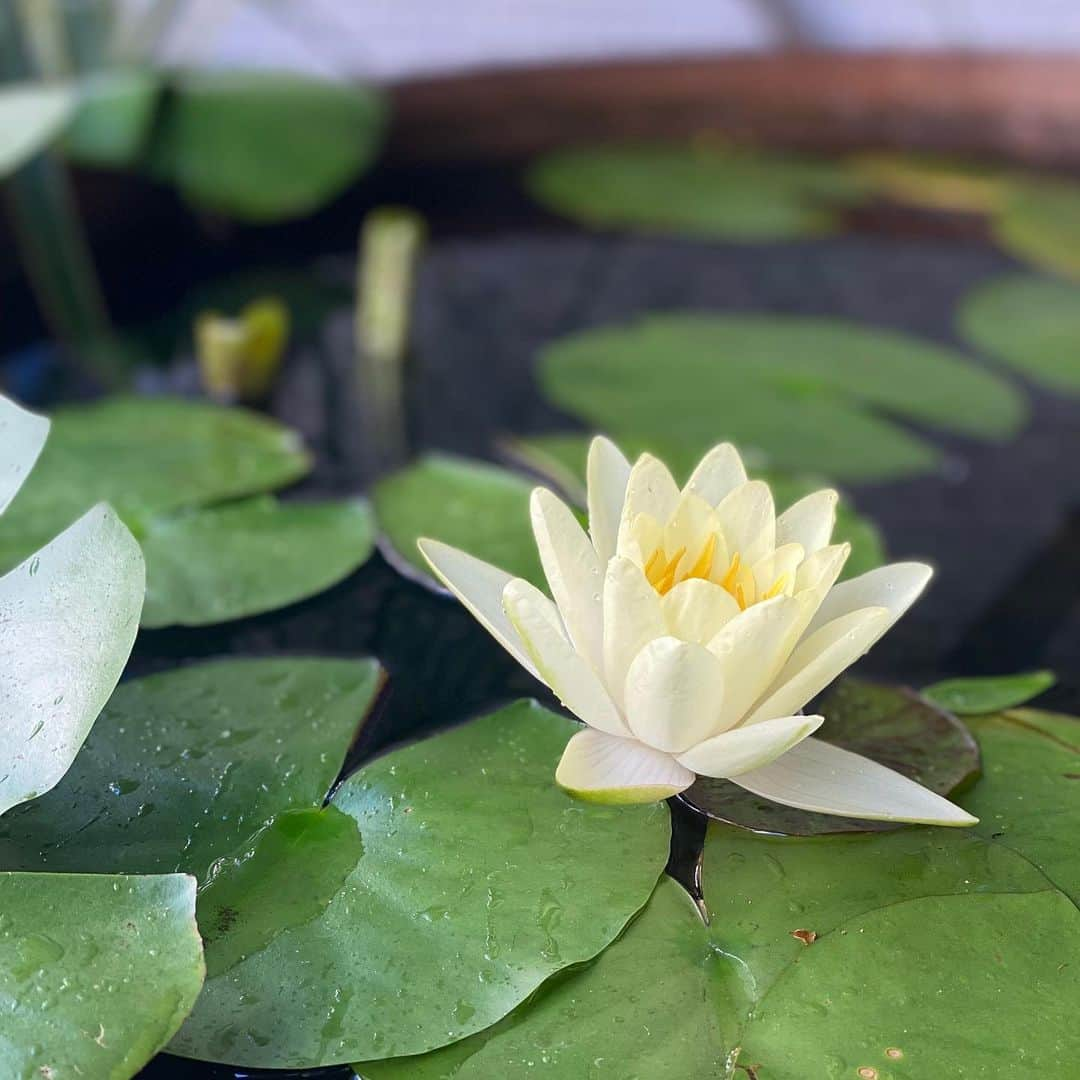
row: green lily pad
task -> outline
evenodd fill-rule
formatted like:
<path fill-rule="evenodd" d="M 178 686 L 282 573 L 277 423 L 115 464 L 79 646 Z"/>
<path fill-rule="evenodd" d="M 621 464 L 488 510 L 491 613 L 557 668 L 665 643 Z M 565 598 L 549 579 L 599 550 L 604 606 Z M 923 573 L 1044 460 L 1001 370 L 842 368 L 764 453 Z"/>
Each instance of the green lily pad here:
<path fill-rule="evenodd" d="M 590 227 L 627 227 L 651 231 L 667 231 L 720 239 L 764 241 L 817 235 L 831 231 L 839 224 L 837 209 L 864 201 L 864 186 L 853 171 L 833 162 L 701 144 L 690 146 L 630 146 L 564 150 L 547 155 L 530 168 L 526 185 L 535 199 L 556 212 Z"/>
<path fill-rule="evenodd" d="M 281 487 L 303 476 L 310 469 L 310 458 L 296 432 L 247 411 L 176 399 L 119 397 L 88 405 L 66 407 L 54 412 L 49 440 L 32 475 L 7 513 L 0 535 L 0 566 L 12 566 L 57 533 L 96 502 L 108 501 L 138 537 L 142 527 L 153 515 Z"/>
<path fill-rule="evenodd" d="M 629 327 L 588 330 L 550 345 L 542 353 L 539 374 L 542 390 L 555 404 L 622 442 L 648 445 L 677 468 L 695 460 L 716 443 L 728 438 L 777 469 L 818 471 L 837 480 L 881 480 L 933 469 L 940 457 L 933 445 L 893 421 L 893 417 L 945 432 L 986 439 L 1005 439 L 1016 432 L 1027 414 L 1024 401 L 1011 386 L 944 347 L 890 331 L 835 320 L 786 316 L 686 315 L 651 317 Z"/>
<path fill-rule="evenodd" d="M 926 698 L 943 708 L 959 715 L 978 715 L 991 713 L 1021 705 L 1056 685 L 1056 677 L 1052 671 L 1036 671 L 1022 674 L 952 679 L 939 682 L 924 688 L 921 693 Z"/>
<path fill-rule="evenodd" d="M 1080 850 L 1074 840 L 1080 829 L 1080 722 L 1076 718 L 1026 708 L 969 720 L 984 753 L 984 778 L 959 800 L 966 810 L 981 818 L 977 830 L 998 844 L 1018 852 L 1044 873 L 1049 880 L 1080 906 Z"/>
<path fill-rule="evenodd" d="M 555 434 L 503 441 L 500 446 L 507 456 L 550 484 L 578 506 L 584 506 L 586 497 L 586 461 L 590 437 L 577 433 Z M 838 505 L 834 541 L 851 543 L 852 551 L 841 578 L 853 577 L 883 564 L 887 559 L 881 532 L 871 520 L 861 515 L 845 500 Z M 816 477 L 790 475 L 771 470 L 759 474 L 752 469 L 751 473 L 770 483 L 778 509 L 786 508 L 807 494 L 826 486 L 828 482 Z M 631 441 L 620 444 L 631 461 L 644 447 Z M 675 469 L 676 478 L 688 478 L 695 464 L 696 460 Z M 661 456 L 668 463 L 674 459 Z"/>
<path fill-rule="evenodd" d="M 474 722 L 375 760 L 336 791 L 332 805 L 357 821 L 365 849 L 353 873 L 319 917 L 291 925 L 261 950 L 208 981 L 197 1007 L 169 1049 L 185 1056 L 259 1068 L 308 1067 L 427 1051 L 491 1026 L 536 990 L 550 975 L 600 954 L 646 902 L 668 857 L 669 825 L 666 806 L 615 808 L 574 803 L 552 782 L 555 765 L 577 725 L 530 702 L 520 702 Z"/>
<path fill-rule="evenodd" d="M 152 627 L 217 623 L 275 609 L 316 594 L 345 578 L 368 559 L 374 548 L 375 524 L 368 505 L 361 499 L 336 502 L 282 504 L 270 495 L 152 520 L 142 535 L 142 548 L 147 561 L 147 593 L 142 625 Z"/>
<path fill-rule="evenodd" d="M 195 921 L 195 882 L 183 875 L 141 877 L 0 873 L 0 1060 L 4 1077 L 49 1078 L 79 1077 L 122 1080 L 132 1077 L 170 1039 L 196 1000 L 203 978 L 202 949 Z"/>
<path fill-rule="evenodd" d="M 74 161 L 88 166 L 122 168 L 135 163 L 146 144 L 161 91 L 160 78 L 150 70 L 132 68 L 101 71 L 86 76 L 80 84 L 78 102 L 64 135 L 62 145 L 65 155 Z"/>
<path fill-rule="evenodd" d="M 380 144 L 385 123 L 384 101 L 375 91 L 343 82 L 258 71 L 189 71 L 175 77 L 150 149 L 149 166 L 155 177 L 173 182 L 190 202 L 251 222 L 273 222 L 310 213 L 340 193 L 372 162 Z"/>
<path fill-rule="evenodd" d="M 69 84 L 18 83 L 5 86 L 0 92 L 0 179 L 15 171 L 41 150 L 60 132 L 67 121 L 75 104 L 75 93 Z"/>
<path fill-rule="evenodd" d="M 1013 174 L 1001 168 L 983 163 L 945 157 L 907 153 L 868 153 L 857 155 L 849 161 L 850 166 L 869 188 L 893 201 L 937 210 L 976 213 L 992 212 L 1001 207 L 1007 199 Z"/>
<path fill-rule="evenodd" d="M 952 715 L 903 688 L 868 683 L 848 677 L 835 686 L 815 709 L 826 718 L 820 736 L 826 741 L 865 756 L 899 772 L 944 796 L 975 779 L 980 769 L 979 749 L 968 730 Z M 730 781 L 701 777 L 680 798 L 708 817 L 760 832 L 800 836 L 852 832 L 893 830 L 902 826 L 884 821 L 864 821 L 799 810 L 764 800 Z"/>
<path fill-rule="evenodd" d="M 1004 205 L 992 219 L 992 230 L 997 241 L 1009 254 L 1038 267 L 1073 279 L 1080 278 L 1080 185 L 1065 180 L 1031 179 L 1012 184 Z"/>
<path fill-rule="evenodd" d="M 395 567 L 423 583 L 440 589 L 416 546 L 417 540 L 424 537 L 443 541 L 542 587 L 544 578 L 530 524 L 529 499 L 533 485 L 518 475 L 488 464 L 442 455 L 430 455 L 377 483 L 371 496 L 382 535 L 384 552 Z"/>
<path fill-rule="evenodd" d="M 117 689 L 66 777 L 52 792 L 0 819 L 0 868 L 24 870 L 149 873 L 183 870 L 205 881 L 214 860 L 240 852 L 251 836 L 285 810 L 320 807 L 334 782 L 356 731 L 373 704 L 382 677 L 375 661 L 287 659 L 213 661 L 127 682 Z"/>
<path fill-rule="evenodd" d="M 978 287 L 964 299 L 957 318 L 958 330 L 972 345 L 1050 389 L 1071 394 L 1080 393 L 1080 285 L 1026 275 L 1011 275 L 993 279 Z"/>

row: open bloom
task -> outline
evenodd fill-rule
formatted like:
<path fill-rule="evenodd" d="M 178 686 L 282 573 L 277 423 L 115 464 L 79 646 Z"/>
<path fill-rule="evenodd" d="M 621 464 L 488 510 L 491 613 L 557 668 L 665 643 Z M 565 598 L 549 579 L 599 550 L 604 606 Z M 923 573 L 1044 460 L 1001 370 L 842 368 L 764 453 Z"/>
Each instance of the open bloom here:
<path fill-rule="evenodd" d="M 767 799 L 804 809 L 865 818 L 965 826 L 976 820 L 948 801 L 886 767 L 811 737 L 824 720 L 799 710 L 875 643 L 921 593 L 932 571 L 921 563 L 895 563 L 836 585 L 851 546 L 830 543 L 838 495 L 830 489 L 812 493 L 777 517 L 768 484 L 749 480 L 737 451 L 726 443 L 707 453 L 681 492 L 664 464 L 646 453 L 632 466 L 610 440 L 596 438 L 588 459 L 588 535 L 567 506 L 544 487 L 533 491 L 530 516 L 552 599 L 531 584 L 435 540 L 420 540 L 420 548 L 437 575 L 497 640 L 588 726 L 570 739 L 556 773 L 557 782 L 577 797 L 607 802 L 645 802 L 665 798 L 688 788 L 698 775 L 728 779 Z"/>

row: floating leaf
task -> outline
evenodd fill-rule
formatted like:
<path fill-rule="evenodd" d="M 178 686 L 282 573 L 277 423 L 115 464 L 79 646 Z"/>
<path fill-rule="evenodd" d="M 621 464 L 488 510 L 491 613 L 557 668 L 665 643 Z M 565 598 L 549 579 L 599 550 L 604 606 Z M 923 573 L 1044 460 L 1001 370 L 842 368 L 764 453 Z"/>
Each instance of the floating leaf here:
<path fill-rule="evenodd" d="M 993 232 L 999 244 L 1011 254 L 1040 268 L 1072 278 L 1080 278 L 1080 185 L 1064 180 L 1032 179 L 1013 183 L 1003 208 L 992 219 Z"/>
<path fill-rule="evenodd" d="M 20 167 L 48 144 L 64 126 L 74 105 L 75 96 L 69 84 L 22 83 L 10 84 L 0 90 L 0 178 L 4 177 Z"/>
<path fill-rule="evenodd" d="M 132 1076 L 172 1037 L 197 997 L 203 978 L 202 948 L 195 922 L 195 882 L 183 875 L 139 877 L 0 873 L 0 1006 L 4 1017 L 0 1032 L 0 1060 L 4 1077 L 50 1078 L 79 1077 L 124 1080 Z"/>
<path fill-rule="evenodd" d="M 826 719 L 819 735 L 826 741 L 865 756 L 899 772 L 944 796 L 973 779 L 979 772 L 979 754 L 975 741 L 960 721 L 907 690 L 848 678 L 839 683 L 816 708 Z M 898 829 L 898 824 L 880 821 L 862 821 L 794 809 L 764 800 L 729 781 L 701 777 L 680 798 L 709 817 L 758 831 L 800 836 L 848 832 Z"/>
<path fill-rule="evenodd" d="M 84 165 L 119 168 L 131 165 L 137 160 L 147 141 L 161 90 L 159 76 L 146 69 L 117 69 L 93 73 L 86 76 L 80 85 L 77 105 L 64 135 L 62 146 L 64 153 L 72 160 Z"/>
<path fill-rule="evenodd" d="M 95 503 L 107 500 L 138 536 L 141 525 L 153 515 L 283 486 L 306 474 L 311 463 L 297 434 L 270 420 L 245 411 L 173 398 L 111 398 L 93 405 L 64 407 L 53 414 L 49 441 L 32 476 L 9 511 L 0 534 L 0 566 L 11 566 L 46 541 Z"/>
<path fill-rule="evenodd" d="M 200 206 L 253 222 L 273 222 L 310 213 L 338 194 L 372 161 L 380 143 L 385 120 L 382 100 L 374 91 L 348 84 L 281 73 L 249 71 L 189 71 L 175 78 L 150 151 L 150 169 L 158 178 L 173 181 L 188 200 Z"/>
<path fill-rule="evenodd" d="M 895 416 L 920 425 L 967 436 L 1000 439 L 1014 434 L 1025 417 L 1025 403 L 1010 386 L 949 349 L 893 332 L 834 320 L 785 316 L 673 315 L 649 318 L 627 328 L 591 330 L 565 338 L 543 350 L 539 375 L 542 388 L 553 402 L 622 442 L 648 445 L 679 467 L 691 464 L 714 444 L 728 438 L 747 450 L 760 452 L 771 467 L 816 471 L 840 480 L 886 479 L 932 468 L 940 456 L 932 445 L 886 418 Z"/>
<path fill-rule="evenodd" d="M 198 1006 L 169 1049 L 182 1055 L 260 1068 L 309 1067 L 429 1050 L 483 1029 L 507 1014 L 552 974 L 598 955 L 647 901 L 668 856 L 669 830 L 667 807 L 614 808 L 580 804 L 569 799 L 553 782 L 554 767 L 576 724 L 526 701 L 376 760 L 343 784 L 331 804 L 356 820 L 365 848 L 353 874 L 318 918 L 291 925 L 260 951 L 208 982 Z"/>
<path fill-rule="evenodd" d="M 430 455 L 379 482 L 371 495 L 389 559 L 403 572 L 427 584 L 436 584 L 415 543 L 426 536 L 458 547 L 517 576 L 541 585 L 544 579 L 529 521 L 529 498 L 533 485 L 518 475 L 488 464 L 441 455 Z"/>
<path fill-rule="evenodd" d="M 145 573 L 141 552 L 133 537 L 108 506 L 97 505 L 59 536 L 0 579 L 0 725 L 4 735 L 0 761 L 0 814 L 53 788 L 63 777 L 120 677 L 134 642 L 143 601 Z"/>
<path fill-rule="evenodd" d="M 994 211 L 1003 205 L 1008 196 L 1011 176 L 1004 170 L 981 163 L 925 155 L 890 153 L 869 153 L 856 155 L 849 163 L 856 174 L 873 190 L 895 201 L 938 210 L 982 213 Z"/>
<path fill-rule="evenodd" d="M 922 695 L 942 708 L 961 715 L 975 715 L 991 713 L 1021 705 L 1051 688 L 1056 682 L 1056 677 L 1052 671 L 1037 671 L 1023 674 L 952 679 L 939 682 L 922 689 Z"/>
<path fill-rule="evenodd" d="M 367 560 L 374 548 L 375 524 L 368 505 L 361 499 L 336 502 L 282 504 L 269 495 L 224 505 L 195 510 L 177 516 L 152 519 L 141 536 L 147 564 L 147 595 L 142 624 L 152 627 L 217 623 L 279 608 L 320 592 L 344 578 Z"/>
<path fill-rule="evenodd" d="M 958 314 L 958 330 L 972 345 L 1037 382 L 1057 391 L 1074 394 L 1080 393 L 1080 287 L 1074 284 L 1026 275 L 1011 275 L 992 279 L 978 287 L 965 298 Z"/>
<path fill-rule="evenodd" d="M 587 226 L 626 227 L 746 241 L 761 241 L 815 235 L 831 231 L 838 223 L 836 209 L 863 201 L 863 185 L 851 170 L 831 162 L 702 144 L 694 146 L 631 146 L 555 151 L 531 167 L 526 183 L 533 197 L 544 205 Z"/>
<path fill-rule="evenodd" d="M 0 444 L 3 456 L 0 460 L 0 513 L 4 512 L 29 475 L 45 444 L 50 426 L 48 419 L 23 409 L 6 397 L 0 395 Z"/>
<path fill-rule="evenodd" d="M 285 810 L 320 807 L 335 780 L 354 734 L 372 705 L 381 679 L 375 661 L 287 659 L 213 661 L 127 682 L 117 689 L 67 776 L 50 794 L 0 819 L 0 868 L 73 872 L 111 871 L 149 873 L 185 870 L 204 880 L 215 859 L 236 854 L 252 835 Z"/>
<path fill-rule="evenodd" d="M 574 433 L 558 434 L 503 441 L 502 448 L 509 457 L 547 481 L 579 506 L 584 506 L 586 490 L 585 465 L 590 438 L 586 435 Z M 838 505 L 834 541 L 852 543 L 852 552 L 841 577 L 853 577 L 883 564 L 887 560 L 881 533 L 873 522 L 857 513 L 846 500 Z M 766 480 L 771 486 L 778 509 L 786 508 L 807 494 L 826 486 L 828 482 L 819 478 L 781 474 L 774 470 L 761 474 L 752 470 L 752 474 Z M 622 444 L 621 449 L 632 460 L 645 448 L 631 441 Z M 676 472 L 677 479 L 686 481 L 695 462 Z"/>

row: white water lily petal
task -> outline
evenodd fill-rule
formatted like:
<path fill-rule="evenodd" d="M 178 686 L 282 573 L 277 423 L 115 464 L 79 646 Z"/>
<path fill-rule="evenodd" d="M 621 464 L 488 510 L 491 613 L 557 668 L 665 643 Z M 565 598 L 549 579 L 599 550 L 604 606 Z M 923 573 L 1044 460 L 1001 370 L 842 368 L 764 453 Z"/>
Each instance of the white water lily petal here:
<path fill-rule="evenodd" d="M 708 452 L 695 469 L 684 490 L 696 494 L 715 508 L 731 491 L 747 482 L 747 474 L 741 458 L 734 446 L 728 442 L 717 446 Z"/>
<path fill-rule="evenodd" d="M 804 549 L 800 543 L 788 543 L 778 547 L 751 567 L 757 596 L 763 596 L 775 587 L 780 586 L 779 591 L 774 595 L 790 595 L 795 591 L 798 569 L 804 558 Z"/>
<path fill-rule="evenodd" d="M 796 579 L 796 590 L 800 591 L 812 588 L 820 589 L 822 597 L 833 587 L 851 553 L 851 543 L 844 543 L 824 547 L 806 557 L 798 569 Z"/>
<path fill-rule="evenodd" d="M 117 683 L 136 637 L 145 588 L 145 568 L 140 547 L 110 507 L 100 503 L 30 558 L 0 579 L 0 728 L 4 733 L 0 762 L 0 812 L 51 789 L 63 777 Z"/>
<path fill-rule="evenodd" d="M 775 802 L 805 810 L 865 819 L 951 826 L 975 825 L 978 820 L 956 805 L 896 772 L 866 758 L 813 738 L 808 738 L 768 765 L 733 778 L 735 783 L 755 794 Z"/>
<path fill-rule="evenodd" d="M 761 481 L 751 481 L 734 489 L 719 504 L 716 509 L 722 528 L 728 551 L 733 557 L 737 552 L 744 567 L 750 567 L 774 548 L 776 523 L 773 498 L 768 485 Z"/>
<path fill-rule="evenodd" d="M 605 576 L 603 599 L 603 644 L 605 680 L 612 696 L 621 709 L 624 705 L 624 693 L 626 676 L 633 659 L 648 642 L 667 633 L 660 597 L 646 579 L 641 568 L 629 559 L 617 557 L 609 562 Z"/>
<path fill-rule="evenodd" d="M 587 801 L 622 804 L 657 802 L 675 795 L 694 783 L 694 773 L 680 765 L 669 755 L 655 750 L 629 738 L 618 738 L 589 728 L 574 735 L 567 744 L 556 772 L 556 782 L 573 795 Z"/>
<path fill-rule="evenodd" d="M 721 585 L 702 579 L 692 578 L 679 583 L 662 599 L 662 610 L 666 628 L 661 632 L 686 641 L 692 641 L 704 645 L 713 639 L 725 625 L 740 614 L 740 609 L 735 599 Z"/>
<path fill-rule="evenodd" d="M 50 423 L 48 419 L 23 409 L 7 398 L 0 395 L 0 478 L 0 513 L 4 512 L 28 476 L 44 445 L 49 431 Z"/>
<path fill-rule="evenodd" d="M 835 490 L 824 489 L 807 495 L 793 504 L 777 518 L 776 533 L 777 545 L 793 542 L 801 544 L 806 554 L 811 555 L 828 544 L 834 528 L 839 497 Z"/>
<path fill-rule="evenodd" d="M 924 590 L 932 575 L 932 568 L 920 562 L 902 562 L 879 567 L 833 587 L 820 606 L 808 630 L 811 634 L 823 625 L 853 611 L 869 607 L 885 607 L 891 616 L 881 628 L 879 636 L 887 631 L 908 609 Z"/>
<path fill-rule="evenodd" d="M 680 572 L 685 572 L 697 561 L 710 537 L 716 534 L 720 528 L 720 521 L 713 507 L 694 493 L 686 493 L 681 496 L 670 520 L 663 531 L 662 547 L 669 558 L 682 549 L 684 553 L 679 564 Z M 728 565 L 728 555 L 721 535 L 714 541 L 713 566 L 723 569 Z"/>
<path fill-rule="evenodd" d="M 418 548 L 438 578 L 506 651 L 534 677 L 543 680 L 507 616 L 502 605 L 503 592 L 507 584 L 514 579 L 513 575 L 442 542 L 422 537 L 417 543 Z"/>
<path fill-rule="evenodd" d="M 804 601 L 799 597 L 779 596 L 752 606 L 730 621 L 709 643 L 708 648 L 719 660 L 725 676 L 725 698 L 719 726 L 711 734 L 715 734 L 737 725 L 779 674 L 794 649 L 805 620 L 803 615 Z M 797 710 L 793 709 L 776 715 L 787 715 Z"/>
<path fill-rule="evenodd" d="M 883 631 L 882 627 L 888 625 L 890 614 L 886 608 L 866 608 L 834 620 L 805 638 L 797 647 L 761 701 L 746 719 L 745 724 L 756 724 L 776 717 L 794 714 L 870 648 Z"/>
<path fill-rule="evenodd" d="M 542 680 L 571 712 L 588 725 L 611 734 L 626 735 L 627 729 L 610 695 L 589 663 L 574 647 L 562 631 L 555 606 L 549 598 L 524 579 L 512 579 L 503 591 L 503 606 L 509 619 L 526 649 Z"/>
<path fill-rule="evenodd" d="M 733 778 L 766 765 L 789 751 L 821 726 L 824 717 L 799 715 L 774 719 L 748 727 L 740 727 L 722 733 L 677 756 L 678 762 L 697 774 L 717 778 Z"/>
<path fill-rule="evenodd" d="M 663 636 L 648 643 L 634 659 L 627 674 L 625 693 L 627 723 L 632 733 L 643 742 L 659 750 L 675 753 L 688 749 L 717 731 L 725 694 L 723 668 L 714 656 L 701 645 Z"/>
<path fill-rule="evenodd" d="M 666 523 L 674 512 L 679 500 L 679 490 L 667 467 L 652 455 L 642 454 L 632 467 L 627 484 L 617 543 L 617 554 L 627 554 L 624 546 L 630 539 L 630 531 L 639 515 L 645 513 L 662 525 Z M 646 558 L 650 552 L 643 552 Z"/>
<path fill-rule="evenodd" d="M 590 538 L 602 563 L 606 563 L 615 553 L 621 517 L 631 465 L 615 444 L 605 437 L 597 436 L 590 444 L 587 462 L 587 502 Z"/>
<path fill-rule="evenodd" d="M 577 650 L 589 660 L 596 672 L 602 671 L 602 614 L 600 593 L 603 567 L 589 539 L 572 511 L 551 492 L 543 488 L 533 490 L 530 502 L 532 525 L 542 565 L 552 594 L 571 640 Z"/>

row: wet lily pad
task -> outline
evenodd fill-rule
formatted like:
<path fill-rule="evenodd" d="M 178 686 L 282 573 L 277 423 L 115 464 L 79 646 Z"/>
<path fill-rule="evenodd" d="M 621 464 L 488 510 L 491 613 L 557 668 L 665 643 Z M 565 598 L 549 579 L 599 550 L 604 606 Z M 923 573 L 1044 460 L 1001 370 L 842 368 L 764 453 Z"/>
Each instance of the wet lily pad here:
<path fill-rule="evenodd" d="M 195 921 L 195 881 L 183 875 L 137 877 L 0 873 L 0 1008 L 4 1017 L 0 1030 L 0 1060 L 4 1077 L 50 1078 L 77 1077 L 128 1080 L 170 1039 L 195 1001 L 203 979 L 202 949 Z"/>
<path fill-rule="evenodd" d="M 214 860 L 240 852 L 251 836 L 285 810 L 320 807 L 334 782 L 353 737 L 372 705 L 382 678 L 375 661 L 285 659 L 213 661 L 127 682 L 116 690 L 70 771 L 51 793 L 0 818 L 0 869 L 152 873 L 184 870 L 204 881 Z"/>
<path fill-rule="evenodd" d="M 957 318 L 958 330 L 973 346 L 1052 390 L 1073 394 L 1080 393 L 1080 285 L 1028 275 L 1010 275 L 992 279 L 978 287 L 964 299 Z"/>
<path fill-rule="evenodd" d="M 441 589 L 417 548 L 416 541 L 423 536 L 448 543 L 540 586 L 545 581 L 529 523 L 529 496 L 534 485 L 519 475 L 484 463 L 441 455 L 431 455 L 379 482 L 371 495 L 382 534 L 382 549 L 396 568 L 425 584 Z"/>
<path fill-rule="evenodd" d="M 119 397 L 93 404 L 65 407 L 53 413 L 51 433 L 32 476 L 9 509 L 0 534 L 0 566 L 12 566 L 55 535 L 96 502 L 108 501 L 138 537 L 142 526 L 154 515 L 281 487 L 303 476 L 310 469 L 310 458 L 297 434 L 277 423 L 243 410 L 175 399 Z"/>
<path fill-rule="evenodd" d="M 993 233 L 998 243 L 1013 256 L 1038 267 L 1073 279 L 1080 278 L 1080 184 L 1063 180 L 1031 179 L 1012 184 L 1005 204 L 992 219 Z"/>
<path fill-rule="evenodd" d="M 317 503 L 280 503 L 271 496 L 265 496 L 152 520 L 142 534 L 142 547 L 147 563 L 147 593 L 142 625 L 152 627 L 217 623 L 283 607 L 329 588 L 365 562 L 374 549 L 375 523 L 367 503 L 363 499 Z"/>
<path fill-rule="evenodd" d="M 376 92 L 346 82 L 259 71 L 188 71 L 175 77 L 150 150 L 149 166 L 155 177 L 173 182 L 190 202 L 251 222 L 271 222 L 309 213 L 341 192 L 372 160 L 381 141 L 385 117 L 382 99 Z"/>
<path fill-rule="evenodd" d="M 530 702 L 520 702 L 479 720 L 378 759 L 347 780 L 331 804 L 355 820 L 363 839 L 363 853 L 352 874 L 319 917 L 285 929 L 264 948 L 208 982 L 197 1007 L 169 1049 L 182 1055 L 260 1068 L 304 1067 L 423 1052 L 484 1029 L 514 1009 L 552 974 L 594 957 L 613 941 L 650 896 L 668 856 L 669 827 L 667 807 L 613 808 L 574 803 L 552 782 L 555 764 L 577 725 Z"/>
<path fill-rule="evenodd" d="M 564 150 L 549 154 L 533 165 L 526 180 L 530 194 L 545 206 L 589 227 L 626 227 L 650 231 L 675 232 L 716 239 L 762 241 L 817 235 L 831 231 L 839 224 L 837 209 L 862 202 L 865 187 L 853 171 L 833 162 L 700 143 L 692 146 L 624 146 Z"/>
<path fill-rule="evenodd" d="M 1037 671 L 1029 673 L 945 680 L 924 688 L 921 695 L 942 708 L 959 715 L 977 715 L 991 713 L 1021 705 L 1056 685 L 1056 677 L 1052 671 Z"/>
<path fill-rule="evenodd" d="M 825 741 L 863 755 L 901 773 L 944 796 L 975 779 L 980 767 L 978 748 L 970 733 L 955 717 L 908 690 L 848 678 L 839 683 L 815 708 L 826 718 L 820 734 Z M 679 798 L 711 818 L 761 832 L 800 836 L 851 832 L 892 830 L 902 826 L 882 821 L 865 821 L 803 811 L 769 802 L 728 781 L 702 777 Z"/>
<path fill-rule="evenodd" d="M 1011 386 L 947 348 L 891 331 L 828 319 L 785 316 L 707 315 L 682 314 L 648 318 L 628 327 L 588 330 L 560 340 L 542 351 L 539 378 L 543 391 L 557 405 L 622 442 L 647 444 L 679 465 L 696 460 L 714 444 L 727 438 L 776 469 L 818 471 L 837 480 L 881 480 L 933 469 L 941 456 L 931 443 L 895 422 L 894 418 L 945 432 L 983 439 L 1005 439 L 1016 432 L 1026 416 L 1026 404 Z"/>

